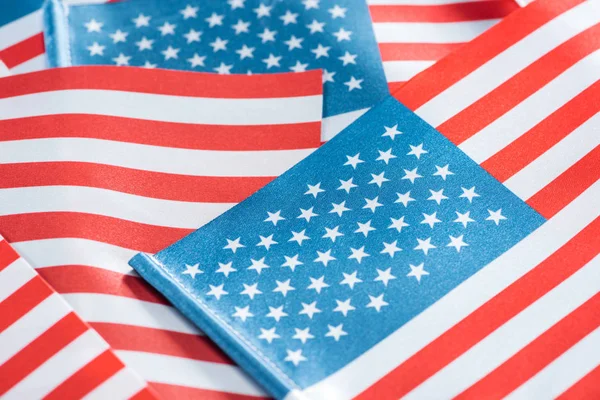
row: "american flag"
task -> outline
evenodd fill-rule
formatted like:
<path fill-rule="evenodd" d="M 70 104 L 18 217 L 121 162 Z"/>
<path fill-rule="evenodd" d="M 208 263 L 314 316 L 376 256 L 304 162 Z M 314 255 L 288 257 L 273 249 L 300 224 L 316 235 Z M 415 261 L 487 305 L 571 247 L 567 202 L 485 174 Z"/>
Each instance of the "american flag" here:
<path fill-rule="evenodd" d="M 186 235 L 255 191 L 320 146 L 320 123 L 322 108 L 320 71 L 249 76 L 208 74 L 112 67 L 73 67 L 13 76 L 0 80 L 0 232 L 35 267 L 40 275 L 108 342 L 122 360 L 166 396 L 218 397 L 230 392 L 231 397 L 262 396 L 263 392 L 160 296 L 134 273 L 126 262 L 138 251 L 154 252 Z"/>
<path fill-rule="evenodd" d="M 155 397 L 145 382 L 123 364 L 100 336 L 76 315 L 73 310 L 0 235 L 0 377 L 0 396 L 5 399 L 42 398 L 51 399 L 80 398 L 85 396 L 89 399 L 118 398 L 151 399 Z"/>

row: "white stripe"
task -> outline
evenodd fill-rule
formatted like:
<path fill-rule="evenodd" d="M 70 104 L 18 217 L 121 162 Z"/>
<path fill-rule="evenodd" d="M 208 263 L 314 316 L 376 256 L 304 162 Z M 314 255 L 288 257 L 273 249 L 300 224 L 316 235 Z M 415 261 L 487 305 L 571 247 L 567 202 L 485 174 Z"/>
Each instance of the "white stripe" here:
<path fill-rule="evenodd" d="M 458 4 L 460 3 L 485 2 L 481 0 L 367 0 L 367 3 L 369 6 L 374 5 L 388 5 L 392 6 L 396 5 L 400 6 L 401 5 L 417 6 L 432 5 Z"/>
<path fill-rule="evenodd" d="M 83 265 L 136 276 L 138 274 L 126 263 L 140 251 L 132 250 L 101 242 L 86 239 L 74 238 L 56 238 L 17 242 L 12 243 L 13 248 L 20 254 L 36 269 L 48 267 L 70 265 Z"/>
<path fill-rule="evenodd" d="M 196 388 L 256 396 L 267 396 L 238 366 L 194 360 L 158 354 L 130 351 L 116 351 L 117 355 L 131 368 L 139 373 L 146 381 Z"/>
<path fill-rule="evenodd" d="M 588 335 L 552 362 L 505 398 L 507 400 L 526 400 L 536 398 L 545 399 L 556 398 L 589 373 L 600 364 L 600 328 L 596 328 L 593 332 Z"/>
<path fill-rule="evenodd" d="M 33 308 L 26 314 L 2 332 L 0 334 L 0 365 L 5 362 L 46 331 L 71 311 L 71 310 L 58 294 L 54 293 Z"/>
<path fill-rule="evenodd" d="M 535 61 L 572 37 L 592 26 L 600 21 L 600 2 L 594 1 L 586 1 L 560 15 L 492 59 L 417 109 L 416 113 L 433 126 L 438 126 L 481 98 Z"/>
<path fill-rule="evenodd" d="M 130 194 L 104 189 L 89 187 L 63 186 L 41 186 L 4 189 L 0 189 L 0 216 L 44 212 L 65 212 L 86 213 L 116 218 L 133 222 L 166 227 L 192 229 L 197 229 L 223 213 L 235 205 L 235 203 L 200 203 L 158 199 Z"/>
<path fill-rule="evenodd" d="M 88 330 L 54 355 L 38 368 L 22 380 L 9 391 L 4 394 L 3 400 L 13 400 L 42 398 L 80 369 L 110 347 L 94 330 Z"/>
<path fill-rule="evenodd" d="M 387 81 L 390 82 L 403 82 L 407 81 L 436 62 L 432 61 L 385 61 L 383 65 Z"/>
<path fill-rule="evenodd" d="M 0 27 L 0 50 L 4 49 L 38 34 L 42 31 L 42 10 L 38 10 Z"/>
<path fill-rule="evenodd" d="M 410 400 L 440 397 L 447 398 L 452 398 L 465 390 L 494 370 L 590 298 L 600 291 L 600 256 L 597 256 L 555 288 L 543 296 L 450 363 L 405 396 L 404 399 Z M 532 398 L 547 398 L 536 393 Z"/>
<path fill-rule="evenodd" d="M 523 200 L 527 200 L 559 176 L 596 147 L 600 145 L 600 113 L 591 118 L 536 159 L 523 169 L 504 182 L 505 186 L 507 187 Z"/>
<path fill-rule="evenodd" d="M 205 98 L 104 90 L 73 89 L 67 90 L 35 93 L 0 99 L 0 119 L 10 119 L 44 115 L 67 114 L 89 114 L 115 116 L 157 121 L 198 124 L 237 125 L 291 124 L 320 121 L 322 112 L 321 103 L 322 95 L 280 98 L 241 99 Z"/>
<path fill-rule="evenodd" d="M 597 182 L 538 229 L 462 283 L 427 309 L 365 353 L 334 374 L 304 391 L 315 399 L 331 399 L 346 398 L 355 396 L 380 379 L 496 295 L 536 266 L 563 245 L 597 217 L 600 213 L 597 203 L 600 193 L 600 182 Z"/>
<path fill-rule="evenodd" d="M 14 75 L 37 71 L 42 70 L 47 68 L 46 59 L 46 54 L 44 53 L 39 55 L 24 62 L 14 67 L 10 70 L 11 74 Z"/>
<path fill-rule="evenodd" d="M 321 140 L 324 142 L 332 139 L 336 135 L 342 131 L 365 113 L 370 109 L 368 108 L 358 110 L 354 111 L 329 117 L 322 118 L 322 123 Z"/>
<path fill-rule="evenodd" d="M 9 70 L 2 60 L 0 58 L 0 77 L 4 77 L 10 75 L 10 71 Z"/>
<path fill-rule="evenodd" d="M 315 149 L 256 151 L 221 151 L 181 149 L 128 143 L 97 139 L 71 138 L 52 138 L 48 139 L 33 139 L 2 142 L 2 152 L 0 152 L 0 164 L 61 161 L 69 162 L 88 162 L 158 172 L 196 176 L 239 177 L 273 177 L 279 175 L 310 154 Z"/>
<path fill-rule="evenodd" d="M 83 397 L 84 400 L 95 400 L 118 399 L 128 399 L 146 387 L 146 383 L 138 377 L 128 368 L 123 368 L 107 380 Z"/>
<path fill-rule="evenodd" d="M 186 319 L 174 308 L 166 305 L 153 303 L 131 298 L 105 294 L 85 293 L 69 293 L 62 296 L 69 303 L 83 320 L 90 323 L 99 322 L 137 326 L 159 329 L 191 334 L 201 334 L 199 330 L 190 322 Z"/>
<path fill-rule="evenodd" d="M 527 132 L 593 84 L 600 78 L 600 50 L 597 50 L 576 63 L 542 88 L 534 93 L 525 100 L 497 119 L 461 144 L 459 147 L 475 161 L 481 163 L 491 157 Z"/>
<path fill-rule="evenodd" d="M 33 269 L 28 266 L 22 258 L 19 258 L 2 270 L 0 272 L 0 302 L 4 301 L 4 300 L 15 292 L 37 275 Z"/>
<path fill-rule="evenodd" d="M 455 22 L 446 22 L 442 23 L 436 22 L 429 23 L 425 22 L 382 22 L 373 24 L 375 35 L 378 43 L 461 43 L 470 41 L 484 32 L 499 21 L 499 19 L 491 19 L 489 20 Z"/>

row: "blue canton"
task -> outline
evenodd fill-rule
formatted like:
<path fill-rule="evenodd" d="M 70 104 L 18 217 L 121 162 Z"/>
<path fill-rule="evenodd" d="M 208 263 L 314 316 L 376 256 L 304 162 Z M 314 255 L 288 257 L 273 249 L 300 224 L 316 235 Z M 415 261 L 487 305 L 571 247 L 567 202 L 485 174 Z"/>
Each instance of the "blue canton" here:
<path fill-rule="evenodd" d="M 109 64 L 167 68 L 222 73 L 256 73 L 299 72 L 311 69 L 322 69 L 324 88 L 324 116 L 332 116 L 373 106 L 385 97 L 388 90 L 367 7 L 363 0 L 262 1 L 258 0 L 196 1 L 133 0 L 115 4 L 72 6 L 65 21 L 54 21 L 55 25 L 69 23 L 68 43 L 60 43 L 60 35 L 56 34 L 57 46 L 71 53 L 65 59 L 74 65 Z M 49 51 L 51 65 L 60 64 Z"/>
<path fill-rule="evenodd" d="M 237 332 L 249 346 L 272 360 L 294 385 L 304 388 L 328 376 L 360 355 L 421 312 L 542 224 L 544 219 L 493 178 L 439 133 L 391 97 L 375 108 L 306 159 L 244 202 L 151 259 L 179 285 L 189 291 L 232 332 Z M 168 283 L 148 275 L 143 256 L 137 256 L 131 264 L 164 293 L 169 294 Z M 178 306 L 179 296 L 168 296 Z M 272 389 L 277 396 L 286 394 Z"/>

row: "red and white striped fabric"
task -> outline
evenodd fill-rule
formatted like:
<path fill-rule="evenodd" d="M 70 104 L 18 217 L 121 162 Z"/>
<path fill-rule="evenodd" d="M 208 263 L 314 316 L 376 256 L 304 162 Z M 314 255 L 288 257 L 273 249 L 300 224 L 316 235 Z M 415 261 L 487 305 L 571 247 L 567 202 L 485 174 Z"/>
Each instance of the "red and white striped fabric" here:
<path fill-rule="evenodd" d="M 35 271 L 25 260 L 18 255 L 0 235 L 0 397 L 7 400 L 32 398 L 59 399 L 76 398 L 97 399 L 156 399 L 145 382 L 123 364 L 100 336 L 77 316 L 73 310 Z"/>
<path fill-rule="evenodd" d="M 322 99 L 320 72 L 244 76 L 209 74 L 113 67 L 74 67 L 13 76 L 0 80 L 0 232 L 116 351 L 120 358 L 165 397 L 234 398 L 263 395 L 262 391 L 189 322 L 131 270 L 127 262 L 137 251 L 155 252 L 177 240 L 256 191 L 319 146 Z"/>
<path fill-rule="evenodd" d="M 374 25 L 374 31 L 379 45 L 387 80 L 391 91 L 395 91 L 411 78 L 454 50 L 473 39 L 519 7 L 513 0 L 367 0 Z"/>

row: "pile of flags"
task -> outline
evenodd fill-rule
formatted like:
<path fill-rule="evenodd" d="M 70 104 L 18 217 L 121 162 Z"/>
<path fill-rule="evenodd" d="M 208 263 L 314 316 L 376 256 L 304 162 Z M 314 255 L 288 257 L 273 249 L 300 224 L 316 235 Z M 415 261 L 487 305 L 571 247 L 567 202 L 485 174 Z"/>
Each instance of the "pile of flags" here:
<path fill-rule="evenodd" d="M 0 0 L 0 398 L 13 399 L 58 398 L 339 399 L 524 398 L 597 399 L 600 395 L 600 4 L 599 0 L 536 0 L 527 5 L 510 0 L 213 0 L 120 0 Z"/>

